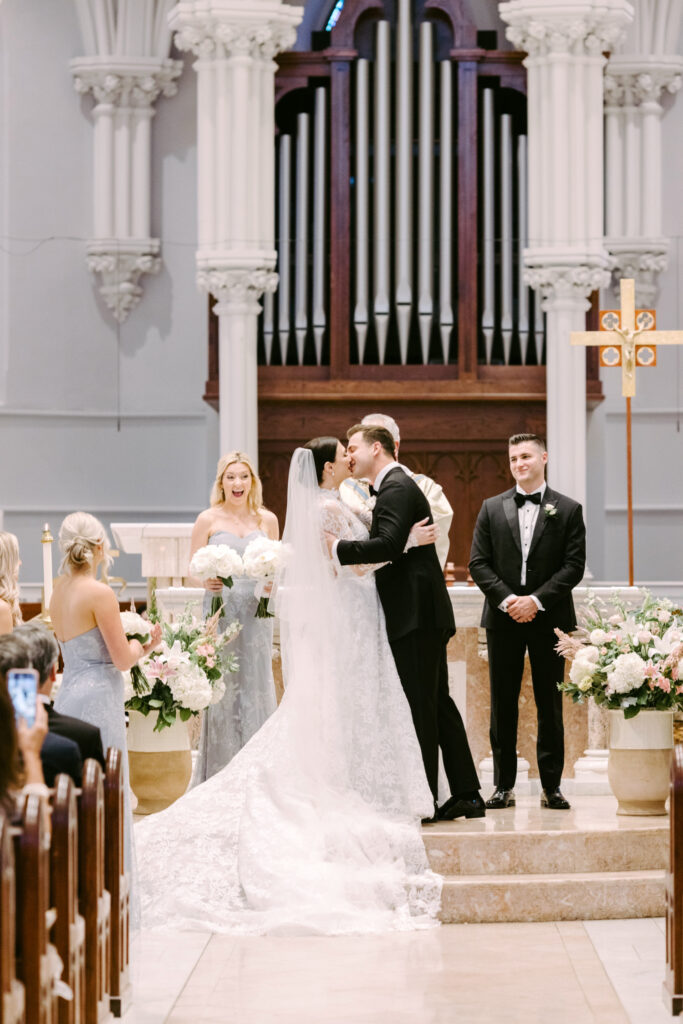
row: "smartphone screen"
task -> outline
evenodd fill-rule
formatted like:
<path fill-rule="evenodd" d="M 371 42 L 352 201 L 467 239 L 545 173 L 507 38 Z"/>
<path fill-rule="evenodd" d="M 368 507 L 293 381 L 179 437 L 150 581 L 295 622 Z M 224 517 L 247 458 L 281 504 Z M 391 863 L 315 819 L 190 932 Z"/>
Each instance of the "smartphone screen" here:
<path fill-rule="evenodd" d="M 27 726 L 32 727 L 35 721 L 38 680 L 37 672 L 32 669 L 24 668 L 22 669 L 10 669 L 6 676 L 9 693 L 14 706 L 16 719 L 23 718 Z"/>

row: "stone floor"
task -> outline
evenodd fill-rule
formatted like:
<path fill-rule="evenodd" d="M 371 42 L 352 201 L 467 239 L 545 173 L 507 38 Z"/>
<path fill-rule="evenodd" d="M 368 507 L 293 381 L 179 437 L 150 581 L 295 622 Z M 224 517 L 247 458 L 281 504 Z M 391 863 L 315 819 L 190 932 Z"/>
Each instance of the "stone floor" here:
<path fill-rule="evenodd" d="M 671 1019 L 662 1002 L 661 985 L 664 972 L 664 925 L 661 919 L 515 924 L 446 925 L 432 931 L 368 937 L 236 938 L 195 933 L 138 934 L 133 945 L 134 1004 L 122 1024 L 344 1024 L 472 1024 L 496 1022 L 522 1024 L 664 1024 Z"/>

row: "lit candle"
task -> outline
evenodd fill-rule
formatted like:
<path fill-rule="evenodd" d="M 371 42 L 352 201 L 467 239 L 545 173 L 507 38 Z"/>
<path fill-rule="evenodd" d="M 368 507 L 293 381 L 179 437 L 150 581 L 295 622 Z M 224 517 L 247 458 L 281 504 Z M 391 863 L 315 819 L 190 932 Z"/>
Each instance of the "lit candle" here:
<path fill-rule="evenodd" d="M 52 556 L 52 546 L 53 538 L 50 531 L 49 524 L 45 523 L 43 529 L 41 541 L 43 548 L 43 579 L 44 609 L 47 613 L 51 601 L 53 581 Z"/>

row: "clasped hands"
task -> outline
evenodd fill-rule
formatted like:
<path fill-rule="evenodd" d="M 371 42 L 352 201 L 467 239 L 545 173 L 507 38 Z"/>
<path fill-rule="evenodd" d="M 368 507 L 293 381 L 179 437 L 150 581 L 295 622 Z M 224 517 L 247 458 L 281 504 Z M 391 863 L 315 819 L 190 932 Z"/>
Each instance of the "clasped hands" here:
<path fill-rule="evenodd" d="M 512 595 L 507 601 L 505 608 L 506 613 L 515 621 L 519 623 L 523 623 L 532 621 L 538 613 L 538 606 L 531 596 L 522 596 Z"/>

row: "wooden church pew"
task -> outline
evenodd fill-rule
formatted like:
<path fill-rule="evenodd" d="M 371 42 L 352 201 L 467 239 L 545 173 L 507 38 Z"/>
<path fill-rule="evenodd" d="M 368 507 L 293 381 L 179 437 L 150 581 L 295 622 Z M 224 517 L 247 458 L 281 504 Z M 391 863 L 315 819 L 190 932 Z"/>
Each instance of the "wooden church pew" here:
<path fill-rule="evenodd" d="M 129 975 L 130 950 L 129 945 L 130 883 L 124 868 L 124 794 L 123 755 L 119 749 L 111 747 L 107 752 L 104 786 L 105 808 L 105 886 L 111 896 L 111 937 L 110 982 L 109 988 L 111 1009 L 115 1017 L 121 1017 L 130 1006 L 132 994 Z"/>
<path fill-rule="evenodd" d="M 85 922 L 85 1024 L 100 1024 L 111 1019 L 109 999 L 110 927 L 110 896 L 104 885 L 105 840 L 104 797 L 102 770 L 96 761 L 89 759 L 84 764 L 82 786 L 78 801 L 78 840 L 79 908 Z"/>
<path fill-rule="evenodd" d="M 53 932 L 53 940 L 64 966 L 62 978 L 73 992 L 73 1000 L 60 999 L 58 1005 L 58 1024 L 85 1024 L 85 922 L 78 909 L 78 813 L 75 787 L 71 778 L 61 774 L 57 779 L 52 799 L 52 832 L 50 866 L 52 905 L 56 908 L 57 916 Z"/>
<path fill-rule="evenodd" d="M 683 1010 L 683 745 L 677 743 L 674 747 L 671 765 L 670 798 L 669 814 L 670 820 L 670 860 L 666 880 L 666 957 L 667 963 L 663 991 L 664 1002 L 672 1015 L 679 1015 Z"/>
<path fill-rule="evenodd" d="M 25 1024 L 25 996 L 24 987 L 16 975 L 15 944 L 15 916 L 16 910 L 15 887 L 15 868 L 11 825 L 4 812 L 0 809 L 0 1024 Z"/>
<path fill-rule="evenodd" d="M 16 932 L 19 976 L 25 987 L 26 1024 L 55 1024 L 57 1017 L 56 999 L 54 995 L 48 955 L 48 921 L 50 876 L 49 849 L 50 842 L 42 798 L 34 794 L 30 794 L 24 799 L 20 827 L 16 833 L 14 843 L 16 874 Z"/>

